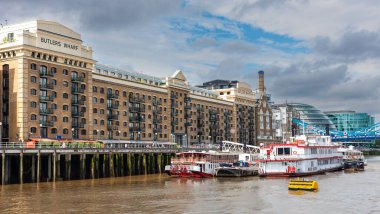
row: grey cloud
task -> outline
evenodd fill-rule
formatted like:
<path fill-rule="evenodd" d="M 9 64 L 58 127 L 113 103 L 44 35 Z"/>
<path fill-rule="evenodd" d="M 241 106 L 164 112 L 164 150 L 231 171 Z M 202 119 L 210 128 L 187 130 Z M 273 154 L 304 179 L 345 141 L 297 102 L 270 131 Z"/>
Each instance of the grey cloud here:
<path fill-rule="evenodd" d="M 316 37 L 314 41 L 314 46 L 315 50 L 322 54 L 328 54 L 331 56 L 339 58 L 343 60 L 350 61 L 356 61 L 371 58 L 376 58 L 380 56 L 380 32 L 372 32 L 364 30 L 360 31 L 351 31 L 347 32 L 337 39 L 333 40 L 328 37 Z"/>

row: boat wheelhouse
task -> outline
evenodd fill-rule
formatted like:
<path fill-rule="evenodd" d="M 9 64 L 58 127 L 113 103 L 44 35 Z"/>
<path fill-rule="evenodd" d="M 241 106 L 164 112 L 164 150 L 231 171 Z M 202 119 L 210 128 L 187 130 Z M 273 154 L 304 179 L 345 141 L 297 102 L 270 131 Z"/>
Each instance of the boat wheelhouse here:
<path fill-rule="evenodd" d="M 338 152 L 339 144 L 332 143 L 330 136 L 310 136 L 300 135 L 302 136 L 291 137 L 289 142 L 285 144 L 275 144 L 261 145 L 259 160 L 259 175 L 262 176 L 287 177 L 304 176 L 308 175 L 324 173 L 324 172 L 341 170 L 343 165 L 343 158 L 342 154 Z"/>
<path fill-rule="evenodd" d="M 172 157 L 171 165 L 165 166 L 165 171 L 168 175 L 172 176 L 183 177 L 194 177 L 198 178 L 211 177 L 215 175 L 215 169 L 221 166 L 219 164 L 228 163 L 233 163 L 239 161 L 239 154 L 237 154 L 226 152 L 220 152 L 210 151 L 208 152 L 185 152 L 177 153 L 173 159 Z"/>

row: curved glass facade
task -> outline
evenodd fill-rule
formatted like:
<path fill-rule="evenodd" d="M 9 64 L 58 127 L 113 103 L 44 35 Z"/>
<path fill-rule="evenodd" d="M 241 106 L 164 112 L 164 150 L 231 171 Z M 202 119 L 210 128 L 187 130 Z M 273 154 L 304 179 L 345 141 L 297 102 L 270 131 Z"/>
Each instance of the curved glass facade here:
<path fill-rule="evenodd" d="M 291 107 L 292 111 L 293 118 L 303 121 L 308 124 L 312 126 L 317 127 L 322 130 L 325 130 L 328 125 L 331 132 L 332 131 L 337 131 L 336 127 L 332 121 L 322 112 L 318 109 L 313 106 L 307 104 L 297 103 L 292 103 L 287 105 Z M 297 134 L 302 134 L 303 130 L 303 126 L 300 126 L 296 128 Z M 304 130 L 306 135 L 307 134 L 313 134 L 315 133 L 311 131 L 306 128 Z"/>
<path fill-rule="evenodd" d="M 328 111 L 330 112 L 325 112 L 325 113 L 335 125 L 339 132 L 340 131 L 358 131 L 362 129 L 366 128 L 372 125 L 374 125 L 374 117 L 371 116 L 366 113 L 357 113 L 354 111 Z"/>

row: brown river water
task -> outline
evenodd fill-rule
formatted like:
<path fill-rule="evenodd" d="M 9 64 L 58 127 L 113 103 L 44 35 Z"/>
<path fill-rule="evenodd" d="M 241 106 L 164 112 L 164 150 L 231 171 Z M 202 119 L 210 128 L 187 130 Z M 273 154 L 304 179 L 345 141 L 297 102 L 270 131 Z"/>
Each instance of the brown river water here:
<path fill-rule="evenodd" d="M 90 180 L 64 181 L 34 184 L 12 185 L 1 186 L 0 195 L 0 213 L 219 213 L 325 213 L 380 213 L 380 156 L 375 157 L 367 157 L 368 165 L 364 172 L 354 173 L 337 172 L 308 177 L 308 179 L 318 180 L 319 188 L 318 192 L 298 191 L 291 191 L 287 189 L 288 179 L 269 179 L 256 177 L 234 178 L 186 179 L 170 178 L 166 174 Z"/>

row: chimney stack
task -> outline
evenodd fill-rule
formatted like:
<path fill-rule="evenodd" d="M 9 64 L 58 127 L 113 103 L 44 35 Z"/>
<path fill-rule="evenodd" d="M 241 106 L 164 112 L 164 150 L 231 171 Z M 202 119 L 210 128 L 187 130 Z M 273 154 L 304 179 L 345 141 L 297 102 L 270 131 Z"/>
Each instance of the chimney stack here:
<path fill-rule="evenodd" d="M 259 83 L 258 88 L 259 92 L 264 92 L 264 71 L 260 71 L 258 72 L 259 76 Z"/>

